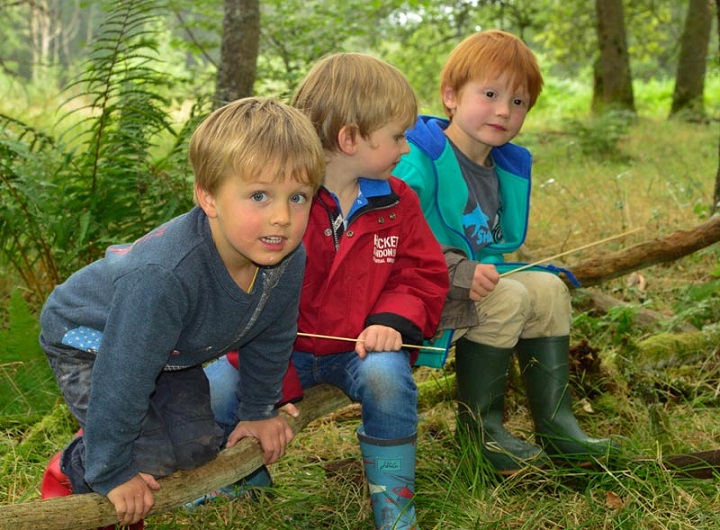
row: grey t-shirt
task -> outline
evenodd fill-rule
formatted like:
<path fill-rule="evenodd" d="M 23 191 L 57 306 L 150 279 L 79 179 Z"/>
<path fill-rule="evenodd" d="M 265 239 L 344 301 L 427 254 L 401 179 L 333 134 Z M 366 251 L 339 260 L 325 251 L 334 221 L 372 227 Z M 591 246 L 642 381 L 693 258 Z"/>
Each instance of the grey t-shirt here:
<path fill-rule="evenodd" d="M 499 183 L 494 163 L 490 155 L 488 159 L 490 166 L 482 166 L 476 163 L 466 156 L 453 142 L 448 140 L 455 154 L 468 189 L 468 199 L 463 216 L 463 225 L 466 236 L 472 245 L 473 251 L 477 252 L 489 243 L 499 242 L 502 238 L 499 220 L 502 207 L 499 191 Z"/>

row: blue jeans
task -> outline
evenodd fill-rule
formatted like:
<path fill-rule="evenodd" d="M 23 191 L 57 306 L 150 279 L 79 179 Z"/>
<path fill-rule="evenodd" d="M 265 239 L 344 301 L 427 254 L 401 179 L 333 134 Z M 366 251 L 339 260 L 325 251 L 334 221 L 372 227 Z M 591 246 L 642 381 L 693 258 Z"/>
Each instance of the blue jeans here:
<path fill-rule="evenodd" d="M 392 440 L 414 435 L 417 430 L 417 389 L 412 374 L 409 355 L 405 350 L 390 352 L 371 352 L 362 360 L 354 351 L 323 356 L 315 356 L 309 353 L 295 351 L 292 356 L 303 390 L 319 384 L 330 384 L 342 390 L 352 400 L 361 404 L 363 425 L 366 435 L 374 438 Z M 239 383 L 239 372 L 223 357 L 205 367 L 205 371 L 210 383 L 211 405 L 217 422 L 226 427 L 236 425 L 235 415 L 239 402 L 236 393 Z"/>

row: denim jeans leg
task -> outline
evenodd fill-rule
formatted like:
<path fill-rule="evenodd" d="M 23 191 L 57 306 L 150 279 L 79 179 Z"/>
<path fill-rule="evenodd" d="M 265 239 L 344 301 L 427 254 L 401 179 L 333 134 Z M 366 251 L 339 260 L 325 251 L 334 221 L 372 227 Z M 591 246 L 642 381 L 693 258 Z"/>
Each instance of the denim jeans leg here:
<path fill-rule="evenodd" d="M 364 432 L 370 437 L 389 440 L 408 437 L 414 435 L 417 429 L 417 388 L 413 378 L 409 355 L 405 350 L 387 352 L 371 352 L 363 360 L 353 352 L 317 357 L 316 362 L 322 366 L 317 381 L 335 385 L 346 393 L 353 400 L 361 403 Z"/>
<path fill-rule="evenodd" d="M 182 370 L 162 372 L 157 379 L 154 393 L 151 398 L 149 411 L 143 422 L 141 435 L 134 443 L 133 451 L 136 469 L 157 476 L 165 476 L 179 469 L 190 469 L 206 463 L 216 457 L 223 442 L 223 430 L 215 421 L 210 404 L 209 386 L 203 370 L 200 365 Z"/>
<path fill-rule="evenodd" d="M 389 352 L 372 352 L 362 359 L 353 351 L 322 356 L 297 351 L 293 353 L 293 361 L 303 389 L 325 383 L 338 387 L 354 401 L 361 403 L 365 433 L 373 438 L 388 439 L 403 438 L 415 434 L 417 429 L 417 388 L 414 381 L 408 353 L 404 350 Z M 239 403 L 236 393 L 239 377 L 238 371 L 223 357 L 205 367 L 205 371 L 210 383 L 212 408 L 218 424 L 235 423 L 235 413 Z"/>
<path fill-rule="evenodd" d="M 205 373 L 209 381 L 210 387 L 211 406 L 217 423 L 221 425 L 227 432 L 228 428 L 233 429 L 236 423 L 236 413 L 239 406 L 239 400 L 237 396 L 237 389 L 239 385 L 240 378 L 239 371 L 228 361 L 226 355 L 207 365 L 204 369 Z"/>
<path fill-rule="evenodd" d="M 62 472 L 67 476 L 70 483 L 72 492 L 76 494 L 92 493 L 92 488 L 84 481 L 85 471 L 85 455 L 84 440 L 82 436 L 76 436 L 66 447 L 62 453 L 60 465 Z"/>
<path fill-rule="evenodd" d="M 294 351 L 292 355 L 292 362 L 296 370 L 300 384 L 303 390 L 310 388 L 323 381 L 318 381 L 315 376 L 318 372 L 316 368 L 321 367 L 322 357 L 317 357 L 309 353 L 304 352 Z"/>
<path fill-rule="evenodd" d="M 417 433 L 417 389 L 413 376 L 408 352 L 403 350 L 390 352 L 371 352 L 360 363 L 359 379 L 360 384 L 363 424 L 366 435 L 371 437 L 394 440 L 411 436 Z"/>

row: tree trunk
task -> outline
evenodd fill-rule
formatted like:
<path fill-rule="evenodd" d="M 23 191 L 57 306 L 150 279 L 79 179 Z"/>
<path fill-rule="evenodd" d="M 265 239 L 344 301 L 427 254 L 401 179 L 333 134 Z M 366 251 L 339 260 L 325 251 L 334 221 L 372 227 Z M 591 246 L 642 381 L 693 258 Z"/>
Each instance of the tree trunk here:
<path fill-rule="evenodd" d="M 32 81 L 39 86 L 47 79 L 47 75 L 48 69 L 51 65 L 51 47 L 54 35 L 53 23 L 61 24 L 61 21 L 55 21 L 49 4 L 47 0 L 39 0 L 29 4 L 31 9 L 30 26 L 30 34 L 32 42 L 31 50 L 32 52 Z"/>
<path fill-rule="evenodd" d="M 259 49 L 260 25 L 260 11 L 259 0 L 224 0 L 224 13 L 220 63 L 218 71 L 215 98 L 215 106 L 219 107 L 240 98 L 252 96 L 256 72 Z"/>
<path fill-rule="evenodd" d="M 610 110 L 627 110 L 635 113 L 632 79 L 627 43 L 622 0 L 595 0 L 599 53 L 599 60 L 595 65 L 595 84 L 592 105 L 593 112 L 600 113 Z"/>
<path fill-rule="evenodd" d="M 568 267 L 584 287 L 596 285 L 608 280 L 616 278 L 637 270 L 657 264 L 673 261 L 720 241 L 720 217 L 716 216 L 692 229 L 677 231 L 664 238 L 659 238 L 613 253 L 607 253 Z"/>
<path fill-rule="evenodd" d="M 691 121 L 703 119 L 705 114 L 704 109 L 704 85 L 707 57 L 710 38 L 712 19 L 712 3 L 708 0 L 689 0 L 685 23 L 680 45 L 680 53 L 678 62 L 670 118 L 681 113 L 683 118 Z"/>
<path fill-rule="evenodd" d="M 718 147 L 718 157 L 719 163 L 715 181 L 715 185 L 713 197 L 713 203 L 711 209 L 711 213 L 717 213 L 720 208 L 720 140 L 719 138 Z M 716 16 L 717 22 L 716 26 L 718 35 L 718 60 L 720 63 L 720 0 L 716 0 Z"/>
<path fill-rule="evenodd" d="M 719 161 L 718 170 L 716 175 L 715 184 L 713 198 L 713 203 L 711 209 L 711 213 L 717 214 L 720 209 L 720 163 Z M 720 139 L 718 145 L 718 159 L 720 162 Z M 720 10 L 720 5 L 718 9 Z M 720 0 L 717 1 L 720 3 Z"/>

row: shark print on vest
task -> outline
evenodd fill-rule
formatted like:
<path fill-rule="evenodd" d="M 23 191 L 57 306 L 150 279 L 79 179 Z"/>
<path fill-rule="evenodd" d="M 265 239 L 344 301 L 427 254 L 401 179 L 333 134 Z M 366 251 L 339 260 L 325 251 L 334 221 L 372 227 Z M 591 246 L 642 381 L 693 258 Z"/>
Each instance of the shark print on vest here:
<path fill-rule="evenodd" d="M 463 215 L 462 220 L 466 236 L 470 239 L 476 249 L 493 242 L 494 238 L 489 222 L 489 218 L 482 210 L 478 204 L 472 211 Z"/>

